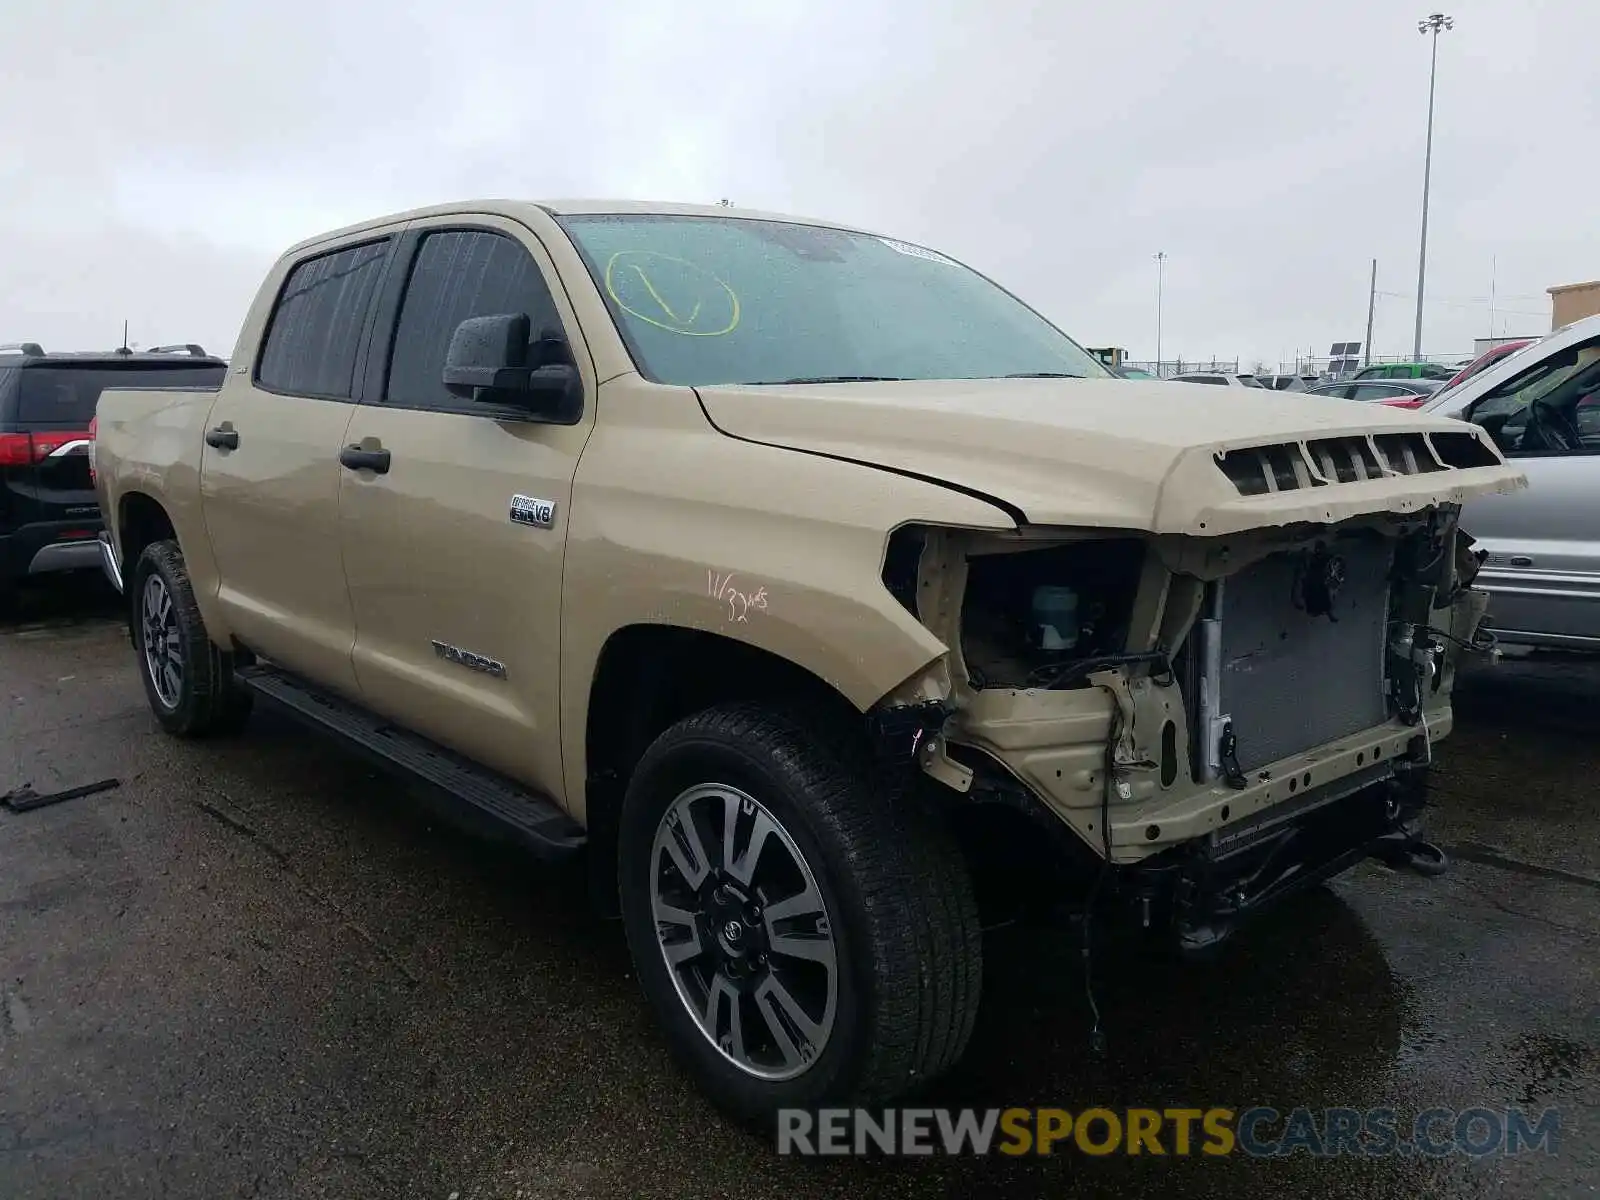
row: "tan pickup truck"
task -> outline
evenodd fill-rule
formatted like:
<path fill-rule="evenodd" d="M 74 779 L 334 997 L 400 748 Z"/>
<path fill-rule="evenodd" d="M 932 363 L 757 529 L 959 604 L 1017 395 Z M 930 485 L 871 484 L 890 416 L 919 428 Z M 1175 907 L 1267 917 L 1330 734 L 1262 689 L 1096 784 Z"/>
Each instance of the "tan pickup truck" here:
<path fill-rule="evenodd" d="M 1084 922 L 1201 951 L 1280 896 L 1414 839 L 1433 742 L 1448 733 L 1457 653 L 1480 645 L 1476 559 L 1455 521 L 1462 499 L 1524 483 L 1475 427 L 1370 405 L 1121 379 L 997 284 L 931 249 L 827 223 L 737 210 L 644 204 L 480 202 L 389 216 L 296 245 L 276 263 L 252 305 L 221 389 L 110 390 L 100 399 L 93 447 L 108 574 L 126 589 L 137 660 L 157 719 L 180 736 L 235 729 L 255 699 L 274 703 L 423 780 L 549 857 L 587 851 L 600 897 L 620 911 L 641 982 L 674 1050 L 711 1096 L 733 1113 L 891 1097 L 937 1075 L 963 1053 L 980 999 L 982 906 L 1092 909 Z"/>

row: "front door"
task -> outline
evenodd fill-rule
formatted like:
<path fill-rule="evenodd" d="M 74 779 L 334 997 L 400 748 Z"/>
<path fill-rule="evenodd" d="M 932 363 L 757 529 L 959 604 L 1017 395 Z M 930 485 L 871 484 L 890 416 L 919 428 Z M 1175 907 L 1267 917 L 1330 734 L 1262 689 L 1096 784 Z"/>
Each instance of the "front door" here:
<path fill-rule="evenodd" d="M 1512 494 L 1474 498 L 1463 508 L 1462 525 L 1488 552 L 1479 584 L 1491 592 L 1490 627 L 1551 644 L 1600 649 L 1600 338 L 1550 358 L 1513 377 L 1475 402 L 1464 415 L 1489 429 L 1509 459 L 1529 476 L 1529 488 Z"/>
<path fill-rule="evenodd" d="M 380 312 L 367 378 L 368 393 L 347 433 L 347 443 L 381 457 L 375 469 L 354 456 L 339 480 L 343 558 L 355 619 L 354 669 L 368 706 L 398 722 L 550 794 L 561 787 L 558 706 L 561 577 L 572 480 L 592 422 L 593 372 L 563 293 L 547 285 L 554 271 L 534 233 L 513 221 L 484 216 L 464 228 L 461 217 L 418 221 L 408 228 Z M 541 424 L 522 411 L 458 397 L 441 382 L 446 353 L 457 326 L 470 317 L 526 312 L 534 334 L 550 329 L 565 335 L 585 381 L 588 409 L 576 425 Z"/>
<path fill-rule="evenodd" d="M 357 687 L 351 661 L 354 625 L 341 554 L 338 513 L 341 473 L 338 455 L 354 410 L 354 381 L 362 343 L 394 239 L 391 235 L 279 266 L 283 279 L 255 363 L 234 362 L 211 412 L 201 462 L 202 511 L 220 577 L 217 599 L 237 637 L 254 650 L 325 685 L 353 695 Z"/>

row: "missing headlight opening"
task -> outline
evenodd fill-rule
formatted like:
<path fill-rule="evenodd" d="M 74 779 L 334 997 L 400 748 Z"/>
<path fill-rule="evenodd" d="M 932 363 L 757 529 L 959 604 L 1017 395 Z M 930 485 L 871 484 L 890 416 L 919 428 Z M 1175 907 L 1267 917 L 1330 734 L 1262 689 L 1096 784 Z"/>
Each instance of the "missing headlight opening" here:
<path fill-rule="evenodd" d="M 961 636 L 969 679 L 975 688 L 1093 687 L 1074 666 L 1121 655 L 1127 650 L 1129 624 L 1148 546 L 1132 538 L 1088 541 L 970 557 L 961 617 Z"/>

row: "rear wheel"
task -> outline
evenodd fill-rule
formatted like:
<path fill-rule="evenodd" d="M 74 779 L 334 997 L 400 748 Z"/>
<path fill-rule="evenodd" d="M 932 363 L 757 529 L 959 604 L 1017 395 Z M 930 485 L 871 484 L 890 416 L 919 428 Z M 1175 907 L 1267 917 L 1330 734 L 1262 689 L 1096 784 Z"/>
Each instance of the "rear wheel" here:
<path fill-rule="evenodd" d="M 232 656 L 218 648 L 207 636 L 177 542 L 165 539 L 147 546 L 137 561 L 130 580 L 131 630 L 144 689 L 153 712 L 166 731 L 182 736 L 203 736 L 237 730 L 249 714 L 250 696 L 234 681 Z"/>
<path fill-rule="evenodd" d="M 945 830 L 908 801 L 893 805 L 801 723 L 751 706 L 729 705 L 692 716 L 660 735 L 635 770 L 624 802 L 619 845 L 620 902 L 635 967 L 674 1052 L 718 1106 L 744 1120 L 767 1121 L 778 1108 L 886 1099 L 939 1075 L 959 1057 L 971 1034 L 981 989 L 981 944 L 976 906 L 963 860 Z"/>

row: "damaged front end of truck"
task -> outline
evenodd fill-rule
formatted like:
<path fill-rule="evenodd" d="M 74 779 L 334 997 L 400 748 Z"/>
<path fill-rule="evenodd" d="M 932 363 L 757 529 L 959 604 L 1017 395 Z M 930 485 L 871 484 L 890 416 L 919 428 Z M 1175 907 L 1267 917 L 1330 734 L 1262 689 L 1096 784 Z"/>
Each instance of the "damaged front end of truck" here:
<path fill-rule="evenodd" d="M 1172 472 L 1149 530 L 1024 526 L 1008 534 L 905 525 L 890 537 L 883 580 L 900 602 L 948 648 L 948 653 L 874 710 L 880 742 L 910 772 L 924 776 L 957 816 L 997 806 L 1023 818 L 1057 867 L 1060 899 L 1088 880 L 1097 899 L 1188 952 L 1205 952 L 1266 905 L 1371 856 L 1415 856 L 1434 744 L 1452 728 L 1451 690 L 1460 658 L 1493 645 L 1480 631 L 1487 595 L 1471 586 L 1481 557 L 1457 523 L 1463 496 L 1520 487 L 1523 480 L 1475 433 L 1415 432 L 1215 449 L 1187 457 Z"/>

